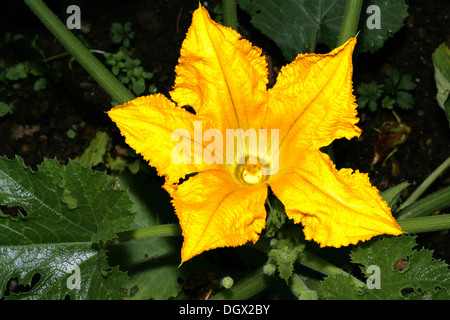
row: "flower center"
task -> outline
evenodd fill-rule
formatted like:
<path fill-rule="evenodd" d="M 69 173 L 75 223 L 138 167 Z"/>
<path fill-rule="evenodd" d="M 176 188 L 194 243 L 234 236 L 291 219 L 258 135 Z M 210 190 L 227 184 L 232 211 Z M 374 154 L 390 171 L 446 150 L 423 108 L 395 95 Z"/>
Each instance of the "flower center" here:
<path fill-rule="evenodd" d="M 241 173 L 241 177 L 243 181 L 249 184 L 255 184 L 261 181 L 263 176 L 262 173 L 261 169 L 258 165 L 252 164 L 245 164 L 245 165 Z"/>
<path fill-rule="evenodd" d="M 251 157 L 247 156 L 246 159 L 245 164 L 238 164 L 235 170 L 236 177 L 241 181 L 247 184 L 253 185 L 264 181 L 268 177 L 263 174 L 263 168 L 268 166 L 263 164 L 262 164 L 258 158 Z"/>

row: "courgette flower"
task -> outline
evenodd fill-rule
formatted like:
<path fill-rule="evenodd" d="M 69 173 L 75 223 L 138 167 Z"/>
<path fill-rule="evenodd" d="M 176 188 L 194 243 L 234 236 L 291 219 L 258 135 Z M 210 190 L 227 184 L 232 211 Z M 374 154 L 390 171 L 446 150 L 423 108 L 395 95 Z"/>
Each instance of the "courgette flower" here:
<path fill-rule="evenodd" d="M 205 251 L 220 247 L 239 246 L 249 241 L 256 242 L 265 226 L 266 216 L 265 203 L 269 188 L 284 205 L 287 216 L 296 223 L 301 223 L 306 240 L 314 240 L 322 246 L 340 247 L 366 240 L 381 234 L 400 235 L 402 231 L 391 214 L 390 208 L 371 184 L 367 175 L 350 169 L 337 170 L 328 155 L 319 150 L 337 139 L 359 137 L 362 131 L 355 125 L 358 121 L 352 85 L 352 54 L 357 39 L 351 38 L 346 43 L 326 54 L 299 54 L 294 61 L 281 69 L 275 85 L 269 89 L 267 64 L 261 49 L 244 39 L 234 30 L 214 22 L 202 6 L 194 11 L 192 22 L 182 46 L 173 89 L 170 93 L 171 100 L 160 93 L 141 97 L 109 110 L 108 115 L 117 125 L 129 145 L 144 157 L 166 179 L 163 187 L 170 195 L 181 226 L 184 239 L 181 255 L 182 263 Z M 196 112 L 189 112 L 185 106 L 189 106 Z"/>

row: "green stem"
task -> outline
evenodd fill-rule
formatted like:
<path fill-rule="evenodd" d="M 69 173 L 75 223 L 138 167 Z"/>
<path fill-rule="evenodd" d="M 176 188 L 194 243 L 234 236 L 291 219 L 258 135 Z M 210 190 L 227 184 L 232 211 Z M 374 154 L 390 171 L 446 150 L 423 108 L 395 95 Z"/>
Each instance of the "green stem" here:
<path fill-rule="evenodd" d="M 296 295 L 299 300 L 318 300 L 317 292 L 308 288 L 308 287 L 300 277 L 299 275 L 294 273 L 290 278 L 289 281 L 289 286 L 292 292 Z"/>
<path fill-rule="evenodd" d="M 58 40 L 75 58 L 83 67 L 104 89 L 112 98 L 116 102 L 123 103 L 134 99 L 134 95 L 97 59 L 82 43 L 78 38 L 69 31 L 66 27 L 41 0 L 24 0 L 25 2 L 36 15 L 53 34 Z"/>
<path fill-rule="evenodd" d="M 176 236 L 181 235 L 181 229 L 179 224 L 167 224 L 165 225 L 159 225 L 141 229 L 123 232 L 118 234 L 119 238 L 118 239 L 119 242 L 134 240 L 142 239 L 152 237 Z"/>
<path fill-rule="evenodd" d="M 426 217 L 413 218 L 397 221 L 399 225 L 405 233 L 417 233 L 437 231 L 443 230 L 450 229 L 450 214 L 439 215 Z"/>
<path fill-rule="evenodd" d="M 316 271 L 329 276 L 338 275 L 338 274 L 343 275 L 350 276 L 353 282 L 358 286 L 364 286 L 364 283 L 359 280 L 348 273 L 339 268 L 322 258 L 309 251 L 306 250 L 300 255 L 299 260 L 300 264 L 301 264 Z"/>
<path fill-rule="evenodd" d="M 348 39 L 356 36 L 363 0 L 348 0 L 346 6 L 343 22 L 338 39 L 337 46 L 344 44 Z"/>
<path fill-rule="evenodd" d="M 399 210 L 403 209 L 407 207 L 416 201 L 437 178 L 448 168 L 450 167 L 450 157 L 449 157 L 423 181 L 411 195 L 405 201 L 399 208 Z"/>
<path fill-rule="evenodd" d="M 340 274 L 344 274 L 346 272 L 341 269 L 335 266 L 324 259 L 320 257 L 309 251 L 303 251 L 299 259 L 300 264 L 305 266 L 316 271 L 329 276 Z"/>
<path fill-rule="evenodd" d="M 429 195 L 415 202 L 397 213 L 397 220 L 416 217 L 425 216 L 429 215 L 437 211 L 450 207 L 450 185 Z"/>
<path fill-rule="evenodd" d="M 219 292 L 213 296 L 210 300 L 246 300 L 254 296 L 262 291 L 268 287 L 272 281 L 270 277 L 264 274 L 263 267 L 260 267 L 235 283 L 230 289 L 225 289 Z"/>
<path fill-rule="evenodd" d="M 224 24 L 225 26 L 233 28 L 235 30 L 237 30 L 238 26 L 236 0 L 223 0 L 222 3 L 223 8 Z"/>

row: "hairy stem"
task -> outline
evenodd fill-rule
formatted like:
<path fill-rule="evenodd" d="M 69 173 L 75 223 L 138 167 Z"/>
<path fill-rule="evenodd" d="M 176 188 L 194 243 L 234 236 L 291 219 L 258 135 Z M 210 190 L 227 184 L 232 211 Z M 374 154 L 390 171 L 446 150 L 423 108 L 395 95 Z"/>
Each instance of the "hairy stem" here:
<path fill-rule="evenodd" d="M 236 0 L 223 0 L 222 3 L 223 8 L 224 24 L 225 26 L 233 28 L 235 30 L 237 30 L 238 26 L 237 11 L 236 4 Z"/>
<path fill-rule="evenodd" d="M 348 39 L 356 36 L 361 10 L 363 0 L 348 0 L 346 6 L 343 22 L 337 43 L 337 46 L 344 44 Z"/>
<path fill-rule="evenodd" d="M 437 231 L 443 230 L 450 229 L 450 214 L 444 214 L 442 215 L 423 217 L 413 218 L 397 221 L 399 225 L 405 233 L 417 233 Z"/>

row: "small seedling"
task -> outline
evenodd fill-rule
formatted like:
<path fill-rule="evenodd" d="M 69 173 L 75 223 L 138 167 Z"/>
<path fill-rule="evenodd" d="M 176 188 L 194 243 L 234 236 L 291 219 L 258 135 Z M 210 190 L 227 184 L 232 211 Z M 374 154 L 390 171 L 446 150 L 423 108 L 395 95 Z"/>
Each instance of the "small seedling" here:
<path fill-rule="evenodd" d="M 75 124 L 70 127 L 66 132 L 67 137 L 70 139 L 74 139 L 76 136 L 76 132 L 79 128 L 83 128 L 85 126 L 85 122 L 80 122 L 79 124 Z"/>
<path fill-rule="evenodd" d="M 12 114 L 13 112 L 13 106 L 4 102 L 0 101 L 0 117 L 2 117 L 8 114 Z"/>
<path fill-rule="evenodd" d="M 135 33 L 131 29 L 131 23 L 129 22 L 122 24 L 118 23 L 113 23 L 111 27 L 111 42 L 114 44 L 122 44 L 116 54 L 106 53 L 104 55 L 105 59 L 105 63 L 111 67 L 111 71 L 122 83 L 128 87 L 128 89 L 138 96 L 143 94 L 147 88 L 146 87 L 146 81 L 152 78 L 153 74 L 149 72 L 145 72 L 141 64 L 141 60 L 132 58 L 128 48 L 130 45 L 130 40 L 134 38 Z M 149 89 L 150 93 L 155 93 L 157 89 L 154 85 L 150 85 Z M 117 103 L 113 101 L 111 105 L 116 105 Z"/>
<path fill-rule="evenodd" d="M 128 51 L 122 47 L 116 54 L 105 53 L 104 56 L 106 60 L 106 64 L 110 66 L 113 74 L 135 94 L 138 96 L 143 94 L 146 89 L 146 84 L 145 82 L 153 77 L 153 74 L 149 72 L 145 72 L 143 68 L 139 59 L 134 59 L 130 56 Z M 152 85 L 149 88 L 150 93 L 155 93 L 157 88 Z"/>
<path fill-rule="evenodd" d="M 412 109 L 414 104 L 414 98 L 410 92 L 415 88 L 416 84 L 411 79 L 410 75 L 401 75 L 399 71 L 390 67 L 386 72 L 386 77 L 383 84 L 379 84 L 374 81 L 361 83 L 356 89 L 357 95 L 357 102 L 360 109 L 367 107 L 373 112 L 374 112 L 378 109 L 380 97 L 381 99 L 381 107 L 387 109 L 394 110 L 396 106 L 404 110 Z"/>
<path fill-rule="evenodd" d="M 367 83 L 361 83 L 356 90 L 359 96 L 357 100 L 358 106 L 360 108 L 365 108 L 366 106 L 371 110 L 369 111 L 375 112 L 377 108 L 377 101 L 381 96 L 383 92 L 382 88 L 383 86 L 378 84 L 374 81 Z"/>
<path fill-rule="evenodd" d="M 384 90 L 386 94 L 394 99 L 398 107 L 404 110 L 408 110 L 413 108 L 414 100 L 413 96 L 408 92 L 413 90 L 416 85 L 411 79 L 411 75 L 400 75 L 399 71 L 390 67 L 386 72 L 386 76 L 384 84 Z"/>
<path fill-rule="evenodd" d="M 11 85 L 14 89 L 18 89 L 22 86 L 22 81 L 31 78 L 32 75 L 37 78 L 33 86 L 34 91 L 39 91 L 45 89 L 49 82 L 57 83 L 61 77 L 61 74 L 53 69 L 48 64 L 49 59 L 46 59 L 43 51 L 37 44 L 38 35 L 36 35 L 31 44 L 31 47 L 41 56 L 42 60 L 23 61 L 6 68 L 6 64 L 5 60 L 0 58 L 0 82 L 6 85 Z M 17 35 L 12 37 L 12 35 L 4 38 L 11 39 L 3 42 L 0 48 L 9 43 L 15 42 L 22 38 Z"/>
<path fill-rule="evenodd" d="M 126 23 L 122 25 L 122 24 L 115 22 L 117 23 L 112 23 L 111 30 L 110 28 L 111 36 L 111 42 L 115 44 L 120 44 L 124 47 L 127 48 L 130 46 L 131 42 L 135 35 L 135 33 L 131 28 L 131 22 L 126 22 Z"/>
<path fill-rule="evenodd" d="M 14 34 L 10 32 L 6 32 L 0 40 L 0 49 L 1 49 L 12 43 L 16 42 L 23 38 L 23 35 L 19 34 Z"/>

